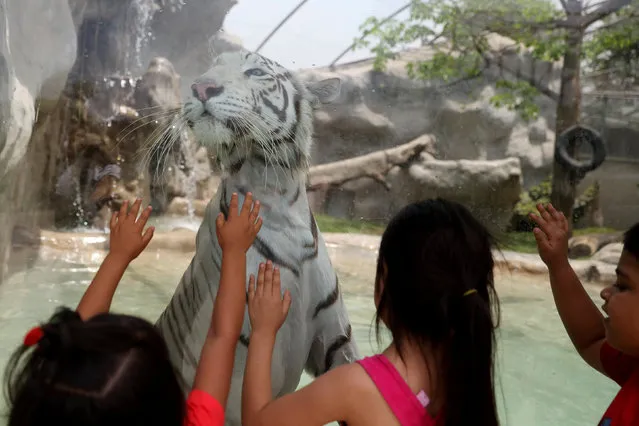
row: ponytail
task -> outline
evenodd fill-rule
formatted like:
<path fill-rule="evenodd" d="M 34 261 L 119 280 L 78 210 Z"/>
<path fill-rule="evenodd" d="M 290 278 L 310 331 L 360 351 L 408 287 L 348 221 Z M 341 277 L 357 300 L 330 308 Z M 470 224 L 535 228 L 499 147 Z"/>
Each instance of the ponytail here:
<path fill-rule="evenodd" d="M 376 326 L 382 320 L 389 329 L 401 357 L 404 342 L 411 341 L 420 344 L 425 364 L 437 368 L 437 389 L 431 391 L 442 411 L 438 426 L 499 426 L 494 387 L 494 355 L 496 344 L 495 332 L 499 315 L 499 302 L 494 287 L 494 263 L 492 251 L 494 239 L 486 228 L 461 204 L 439 198 L 426 200 L 408 205 L 391 220 L 382 237 L 378 257 L 375 290 L 377 305 Z M 433 352 L 438 355 L 434 366 L 431 356 Z M 495 320 L 491 311 L 494 307 L 497 315 Z"/>
<path fill-rule="evenodd" d="M 38 386 L 42 391 L 51 383 L 58 367 L 60 359 L 68 353 L 73 344 L 70 328 L 82 323 L 82 318 L 76 312 L 66 308 L 59 308 L 47 323 L 33 329 L 25 335 L 24 342 L 11 356 L 6 367 L 4 392 L 5 398 L 8 402 L 13 403 L 21 389 L 27 384 L 27 376 L 21 373 L 26 370 L 30 371 L 28 377 L 32 387 Z"/>
<path fill-rule="evenodd" d="M 454 318 L 453 331 L 446 353 L 446 364 L 444 365 L 445 401 L 444 413 L 442 426 L 468 426 L 472 425 L 495 426 L 499 425 L 494 386 L 494 354 L 496 346 L 495 327 L 489 301 L 489 295 L 473 291 L 460 298 L 452 308 L 456 311 L 450 318 Z"/>

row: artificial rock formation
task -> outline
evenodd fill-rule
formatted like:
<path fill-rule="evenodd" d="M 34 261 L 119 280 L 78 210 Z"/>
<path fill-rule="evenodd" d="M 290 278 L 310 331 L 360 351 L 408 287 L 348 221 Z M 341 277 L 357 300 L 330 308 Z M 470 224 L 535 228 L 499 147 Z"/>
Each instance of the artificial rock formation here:
<path fill-rule="evenodd" d="M 445 160 L 473 160 L 490 161 L 513 157 L 520 158 L 524 185 L 533 185 L 548 175 L 553 155 L 554 133 L 550 130 L 555 126 L 553 121 L 555 102 L 541 95 L 538 100 L 541 108 L 541 116 L 532 123 L 524 121 L 514 112 L 492 106 L 488 100 L 496 94 L 495 83 L 498 78 L 514 74 L 531 75 L 540 87 L 557 89 L 559 65 L 533 60 L 530 56 L 516 51 L 511 40 L 495 35 L 489 38 L 493 50 L 500 52 L 500 64 L 494 64 L 476 79 L 448 83 L 410 79 L 405 66 L 410 61 L 428 58 L 433 52 L 427 47 L 403 52 L 389 62 L 383 72 L 373 71 L 373 60 L 364 60 L 332 68 L 321 68 L 301 71 L 303 78 L 313 81 L 329 77 L 338 77 L 343 81 L 340 97 L 316 113 L 316 142 L 313 155 L 314 165 L 356 156 L 406 143 L 424 134 L 435 135 L 438 158 Z"/>
<path fill-rule="evenodd" d="M 172 198 L 188 196 L 192 198 L 208 196 L 211 171 L 207 155 L 197 148 L 185 126 L 176 120 L 175 113 L 181 106 L 180 79 L 173 66 L 166 58 L 154 58 L 150 63 L 148 69 L 139 80 L 112 78 L 98 85 L 90 86 L 89 94 L 76 90 L 69 92 L 68 103 L 60 106 L 61 121 L 70 123 L 68 133 L 60 135 L 67 140 L 67 150 L 60 153 L 56 171 L 56 190 L 53 195 L 57 226 L 72 227 L 79 224 L 89 225 L 104 224 L 110 210 L 119 206 L 122 201 L 140 198 L 153 206 L 156 213 L 165 212 Z M 60 187 L 78 185 L 78 190 L 69 189 L 61 192 Z M 92 179 L 88 175 L 98 169 L 99 179 Z M 111 186 L 102 182 L 108 179 L 113 179 Z M 116 173 L 108 174 L 109 169 L 117 168 Z"/>
<path fill-rule="evenodd" d="M 470 160 L 438 160 L 432 154 L 436 138 L 425 134 L 414 141 L 391 149 L 383 150 L 346 160 L 310 167 L 308 188 L 312 207 L 317 211 L 322 211 L 334 216 L 384 222 L 408 203 L 431 197 L 443 197 L 460 202 L 467 206 L 488 225 L 497 229 L 505 229 L 521 191 L 521 161 L 515 157 L 492 161 Z"/>
<path fill-rule="evenodd" d="M 152 58 L 162 56 L 177 64 L 177 73 L 187 74 L 178 94 L 185 94 L 190 80 L 205 69 L 213 51 L 237 48 L 237 41 L 219 34 L 224 18 L 236 0 L 126 0 L 114 2 L 109 0 L 22 0 L 0 3 L 0 82 L 0 181 L 0 218 L 6 231 L 19 226 L 21 236 L 26 228 L 36 236 L 40 226 L 49 226 L 55 221 L 63 223 L 81 222 L 86 213 L 95 214 L 83 201 L 94 196 L 107 199 L 119 172 L 112 168 L 103 180 L 79 186 L 75 191 L 83 195 L 63 208 L 50 210 L 49 201 L 62 203 L 55 190 L 60 177 L 68 169 L 67 177 L 77 178 L 78 170 L 95 170 L 94 176 L 103 177 L 102 164 L 120 161 L 112 148 L 114 130 L 77 125 L 94 119 L 77 113 L 88 110 L 77 102 L 91 102 L 91 94 L 84 89 L 91 87 L 109 99 L 108 91 L 98 85 L 103 82 L 129 81 L 131 75 L 140 75 Z M 88 108 L 115 127 L 135 116 L 120 98 L 115 104 L 124 107 L 115 112 L 116 120 L 104 111 L 114 111 L 113 105 L 102 103 L 102 108 Z M 1 232 L 0 237 L 0 282 L 8 266 L 12 232 Z M 195 177 L 194 190 L 171 189 L 173 193 L 188 194 L 193 192 L 205 195 L 209 192 L 204 178 Z M 127 182 L 120 194 L 138 194 L 142 185 L 134 179 Z M 202 171 L 208 167 L 207 160 L 193 159 L 196 154 L 190 153 L 178 168 L 192 160 Z M 85 157 L 82 147 L 100 147 Z M 99 188 L 97 194 L 88 189 L 94 184 Z M 179 180 L 180 172 L 174 172 L 172 181 Z M 195 170 L 194 175 L 211 174 Z M 157 205 L 166 205 L 161 196 Z M 121 172 L 128 173 L 126 165 Z"/>
<path fill-rule="evenodd" d="M 339 77 L 342 81 L 341 94 L 335 101 L 317 111 L 315 121 L 315 143 L 313 149 L 313 165 L 321 165 L 395 147 L 407 143 L 424 134 L 435 136 L 436 157 L 441 160 L 499 161 L 508 158 L 519 158 L 522 188 L 527 189 L 539 184 L 551 173 L 554 154 L 554 122 L 561 64 L 536 60 L 524 49 L 519 50 L 514 41 L 498 35 L 491 35 L 488 39 L 493 52 L 491 64 L 476 78 L 449 82 L 416 80 L 409 77 L 406 68 L 407 62 L 428 59 L 433 53 L 429 46 L 404 51 L 388 62 L 385 71 L 373 71 L 373 59 L 364 60 L 338 66 L 309 69 L 301 72 L 303 78 L 313 81 L 329 77 Z M 625 99 L 604 99 L 592 93 L 586 81 L 584 85 L 582 122 L 602 132 L 609 157 L 601 168 L 588 175 L 577 191 L 582 194 L 595 180 L 599 180 L 602 196 L 600 206 L 587 214 L 582 224 L 628 227 L 639 208 L 634 183 L 639 175 L 635 166 L 639 146 L 634 142 L 638 133 L 631 123 L 639 121 L 639 110 Z M 543 93 L 535 99 L 541 110 L 538 119 L 527 122 L 515 112 L 493 106 L 489 100 L 498 93 L 495 83 L 501 78 L 526 80 Z M 363 216 L 382 218 L 383 214 L 355 204 L 347 211 L 352 201 L 342 199 L 352 197 L 333 190 L 322 203 L 327 206 L 341 206 L 329 209 L 338 215 L 355 218 Z M 370 192 L 374 186 L 359 186 L 359 191 Z M 386 195 L 380 195 L 381 199 L 370 203 L 385 204 Z"/>
<path fill-rule="evenodd" d="M 16 248 L 16 256 L 12 256 L 11 246 L 22 247 L 25 240 L 38 241 L 38 225 L 48 213 L 39 209 L 40 204 L 38 184 L 49 177 L 40 175 L 47 158 L 41 154 L 43 146 L 30 146 L 31 132 L 38 115 L 45 113 L 56 101 L 65 83 L 66 76 L 76 57 L 76 41 L 72 18 L 66 0 L 22 0 L 0 3 L 0 105 L 0 205 L 0 221 L 2 228 L 0 235 L 0 283 L 9 271 L 9 264 L 15 270 L 28 263 L 29 256 L 19 255 L 21 248 Z"/>

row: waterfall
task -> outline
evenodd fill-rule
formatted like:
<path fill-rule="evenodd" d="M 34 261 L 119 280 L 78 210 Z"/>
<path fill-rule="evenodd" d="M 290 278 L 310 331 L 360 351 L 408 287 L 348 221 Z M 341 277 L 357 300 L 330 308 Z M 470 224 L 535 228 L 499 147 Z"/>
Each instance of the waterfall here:
<path fill-rule="evenodd" d="M 133 29 L 133 48 L 135 67 L 142 68 L 142 51 L 149 41 L 153 39 L 153 35 L 150 27 L 153 17 L 156 13 L 164 10 L 164 8 L 173 13 L 179 11 L 186 4 L 184 0 L 169 0 L 164 2 L 164 6 L 160 7 L 157 3 L 157 0 L 132 0 L 131 7 L 134 16 Z M 127 56 L 131 53 L 128 51 Z M 127 64 L 129 62 L 127 57 Z M 128 72 L 131 70 L 125 70 Z"/>
<path fill-rule="evenodd" d="M 133 29 L 133 52 L 126 52 L 127 56 L 133 53 L 135 63 L 133 67 L 142 68 L 141 56 L 143 47 L 148 43 L 152 36 L 150 29 L 150 25 L 153 17 L 158 8 L 154 0 L 133 0 L 131 3 L 131 7 L 133 11 L 134 18 Z M 131 64 L 129 60 L 127 60 L 127 65 Z M 130 69 L 126 69 L 127 73 L 131 71 Z"/>

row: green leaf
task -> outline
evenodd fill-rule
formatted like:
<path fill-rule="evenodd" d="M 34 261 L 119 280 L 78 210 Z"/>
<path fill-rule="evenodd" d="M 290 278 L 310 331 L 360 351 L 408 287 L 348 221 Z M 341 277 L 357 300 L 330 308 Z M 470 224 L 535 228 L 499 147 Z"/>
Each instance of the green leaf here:
<path fill-rule="evenodd" d="M 408 63 L 405 67 L 410 78 L 424 80 L 448 82 L 458 79 L 471 78 L 481 75 L 484 64 L 484 55 L 491 49 L 487 38 L 490 33 L 497 33 L 510 38 L 517 43 L 515 51 L 520 52 L 523 45 L 527 48 L 534 59 L 545 61 L 558 61 L 566 54 L 567 44 L 567 31 L 554 23 L 567 17 L 553 0 L 413 0 L 408 18 L 402 21 L 393 19 L 381 24 L 379 19 L 370 17 L 360 27 L 364 38 L 356 44 L 361 47 L 369 47 L 375 55 L 374 70 L 383 71 L 388 61 L 408 45 L 417 42 L 431 47 L 434 54 L 430 58 Z M 636 3 L 603 20 L 603 24 L 613 23 L 625 18 L 627 22 L 604 29 L 585 39 L 582 56 L 587 62 L 587 68 L 601 69 L 621 64 L 625 70 L 623 76 L 636 75 L 639 63 L 639 21 L 631 16 L 639 11 Z M 516 111 L 525 119 L 535 118 L 540 111 L 535 101 L 539 94 L 535 88 L 526 82 L 509 82 L 504 80 L 497 83 L 498 93 L 490 100 L 494 105 Z"/>

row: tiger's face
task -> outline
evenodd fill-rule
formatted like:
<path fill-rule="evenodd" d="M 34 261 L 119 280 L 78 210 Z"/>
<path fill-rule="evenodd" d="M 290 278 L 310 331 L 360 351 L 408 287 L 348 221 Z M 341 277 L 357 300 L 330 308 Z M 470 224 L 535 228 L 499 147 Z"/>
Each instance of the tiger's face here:
<path fill-rule="evenodd" d="M 236 169 L 250 156 L 256 156 L 266 163 L 295 167 L 307 162 L 310 151 L 312 128 L 312 109 L 320 102 L 331 102 L 340 92 L 340 80 L 333 78 L 303 85 L 290 71 L 273 61 L 258 54 L 245 51 L 226 52 L 217 57 L 208 71 L 193 82 L 191 95 L 184 107 L 184 115 L 198 142 L 209 150 L 223 167 Z"/>

